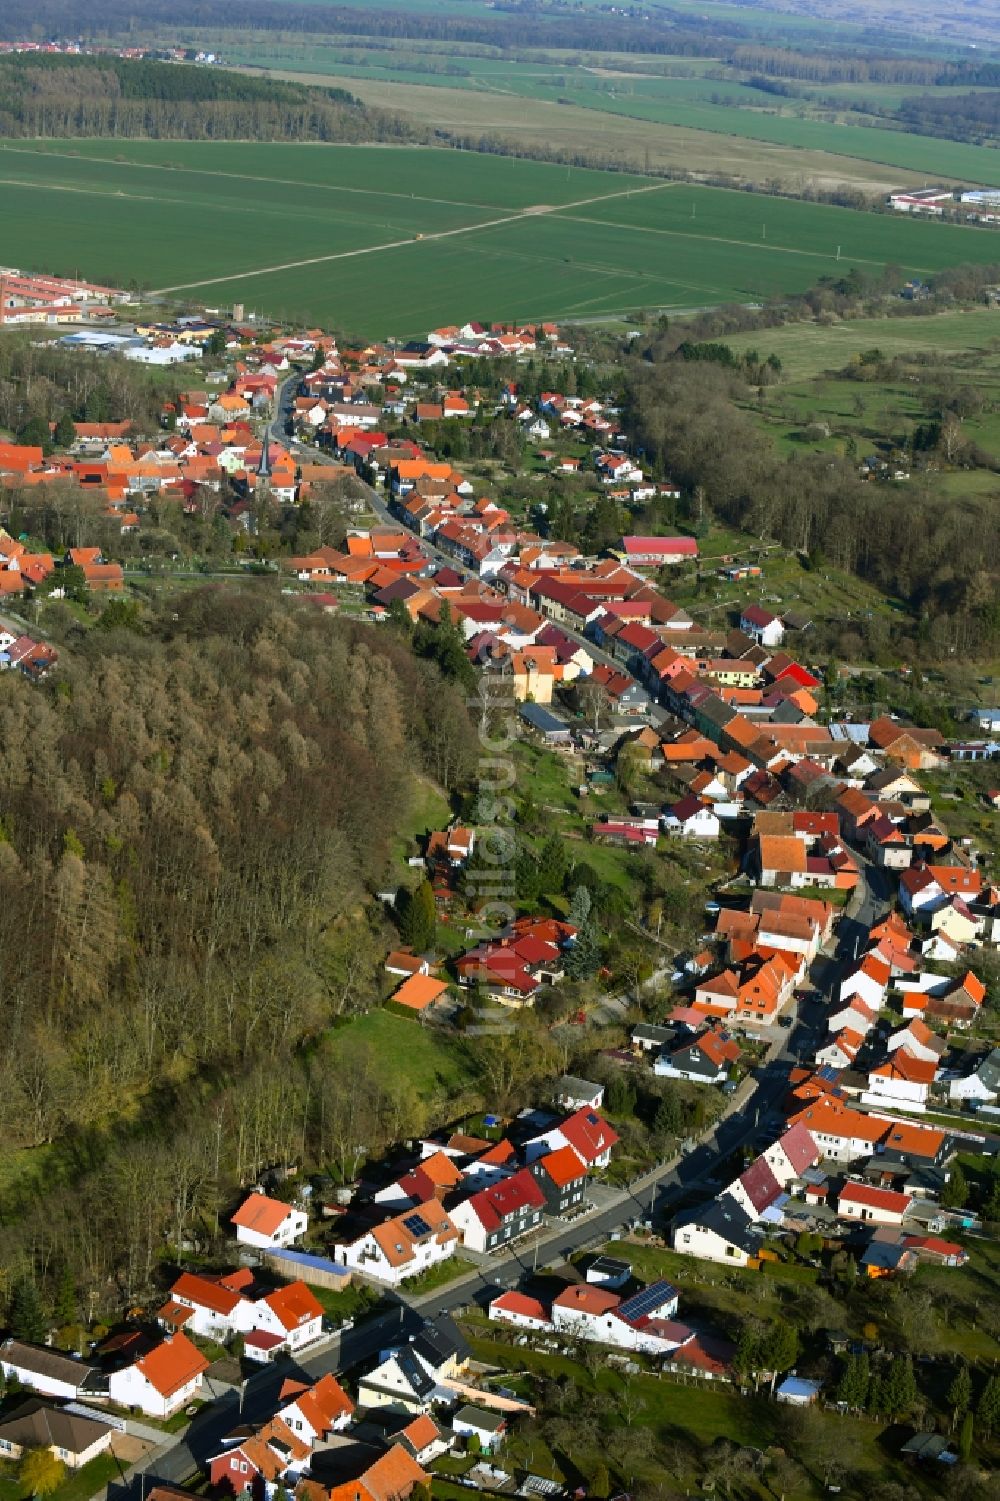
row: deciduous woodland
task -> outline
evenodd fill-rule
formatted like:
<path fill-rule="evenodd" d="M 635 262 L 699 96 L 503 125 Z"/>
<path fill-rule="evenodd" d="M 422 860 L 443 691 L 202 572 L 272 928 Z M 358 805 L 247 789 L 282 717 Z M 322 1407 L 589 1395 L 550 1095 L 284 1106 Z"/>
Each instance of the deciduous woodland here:
<path fill-rule="evenodd" d="M 91 57 L 23 55 L 0 60 L 0 137 L 80 137 L 339 141 L 408 141 L 422 137 L 391 112 L 368 108 L 346 91 L 264 81 L 228 72 L 154 62 Z"/>
<path fill-rule="evenodd" d="M 345 1141 L 373 1152 L 425 1125 L 435 1105 L 336 1032 L 336 1023 L 374 1002 L 385 949 L 373 890 L 387 873 L 391 839 L 410 813 L 415 777 L 427 773 L 452 788 L 470 771 L 476 740 L 460 693 L 388 633 L 336 624 L 316 612 L 243 592 L 207 589 L 181 601 L 145 634 L 94 633 L 75 650 L 58 682 L 40 689 L 12 672 L 0 679 L 0 944 L 4 958 L 0 1087 L 7 1145 L 48 1148 L 44 1199 L 28 1190 L 4 1195 L 0 1265 L 68 1266 L 103 1299 L 112 1278 L 126 1297 L 145 1285 L 169 1227 L 176 1240 L 226 1185 L 246 1181 L 275 1159 L 338 1161 Z"/>
<path fill-rule="evenodd" d="M 917 622 L 916 634 L 939 657 L 955 652 L 983 656 L 994 650 L 1000 626 L 995 587 L 1000 557 L 997 496 L 985 493 L 943 506 L 932 482 L 910 484 L 903 512 L 899 497 L 861 482 L 855 463 L 829 454 L 780 455 L 747 410 L 746 373 L 712 357 L 712 351 L 730 353 L 724 345 L 704 345 L 708 358 L 688 359 L 675 331 L 654 338 L 630 368 L 631 429 L 645 451 L 666 465 L 679 483 L 710 498 L 713 512 L 727 523 L 799 551 L 820 568 L 825 561 L 853 572 L 909 605 Z M 933 402 L 939 431 L 945 427 L 962 398 L 942 370 Z M 701 326 L 716 334 L 722 317 L 707 316 Z"/>

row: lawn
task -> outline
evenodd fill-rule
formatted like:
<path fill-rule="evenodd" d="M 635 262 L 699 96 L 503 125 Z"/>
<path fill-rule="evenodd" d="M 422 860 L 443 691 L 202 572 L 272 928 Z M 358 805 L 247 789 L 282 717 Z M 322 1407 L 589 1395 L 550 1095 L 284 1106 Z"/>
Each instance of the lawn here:
<path fill-rule="evenodd" d="M 443 1091 L 450 1095 L 461 1091 L 471 1078 L 471 1070 L 461 1041 L 378 1008 L 337 1028 L 337 1040 L 346 1055 L 352 1046 L 371 1049 L 387 1078 L 407 1079 L 420 1094 L 428 1097 Z"/>
<path fill-rule="evenodd" d="M 117 1462 L 111 1455 L 105 1454 L 97 1457 L 76 1471 L 67 1469 L 65 1478 L 56 1490 L 48 1494 L 45 1501 L 89 1501 L 90 1497 L 103 1492 L 110 1483 L 120 1478 L 120 1468 Z M 0 1501 L 28 1501 L 32 1493 L 17 1478 L 16 1467 L 5 1461 L 0 1467 Z"/>
<path fill-rule="evenodd" d="M 402 1286 L 406 1295 L 411 1297 L 419 1296 L 449 1284 L 467 1275 L 475 1269 L 472 1264 L 456 1256 L 452 1256 L 429 1267 L 417 1276 L 406 1279 Z"/>
<path fill-rule="evenodd" d="M 451 807 L 446 794 L 426 777 L 413 777 L 413 795 L 408 815 L 399 823 L 394 844 L 394 853 L 402 864 L 410 855 L 418 853 L 417 844 L 433 831 L 446 828 L 451 816 Z"/>
<path fill-rule="evenodd" d="M 325 1315 L 338 1324 L 348 1319 L 355 1320 L 372 1312 L 380 1301 L 380 1294 L 361 1282 L 353 1283 L 342 1291 L 314 1286 L 310 1289 L 323 1309 Z"/>
<path fill-rule="evenodd" d="M 240 300 L 280 318 L 299 317 L 370 335 L 417 335 L 442 322 L 470 317 L 592 319 L 646 307 L 686 308 L 724 301 L 746 301 L 804 289 L 820 276 L 854 264 L 878 269 L 891 260 L 920 275 L 954 262 L 995 259 L 999 242 L 989 231 L 911 222 L 824 206 L 519 160 L 443 150 L 272 144 L 89 141 L 3 148 L 0 170 L 5 186 L 7 257 L 35 268 L 86 274 L 214 300 Z M 197 218 L 200 235 L 192 242 L 188 226 Z"/>

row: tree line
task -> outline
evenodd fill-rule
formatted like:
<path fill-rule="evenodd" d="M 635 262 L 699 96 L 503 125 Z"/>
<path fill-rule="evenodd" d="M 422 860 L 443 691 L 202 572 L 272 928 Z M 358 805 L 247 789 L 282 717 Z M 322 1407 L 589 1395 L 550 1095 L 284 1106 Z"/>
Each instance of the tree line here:
<path fill-rule="evenodd" d="M 345 90 L 272 82 L 223 70 L 118 58 L 22 54 L 0 59 L 0 137 L 80 137 L 349 141 L 411 141 L 425 135 L 391 112 L 368 107 Z"/>
<path fill-rule="evenodd" d="M 797 79 L 809 82 L 915 84 L 929 86 L 980 81 L 978 64 L 944 64 L 938 59 L 888 55 L 866 55 L 857 51 L 809 53 L 791 48 L 754 43 L 736 48 L 728 59 L 732 66 L 765 76 Z"/>

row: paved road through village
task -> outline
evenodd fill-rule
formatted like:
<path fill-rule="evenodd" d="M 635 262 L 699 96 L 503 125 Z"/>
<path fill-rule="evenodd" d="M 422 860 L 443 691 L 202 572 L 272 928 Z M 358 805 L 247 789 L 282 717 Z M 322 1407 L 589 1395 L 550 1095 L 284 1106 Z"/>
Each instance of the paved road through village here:
<path fill-rule="evenodd" d="M 778 1036 L 753 1078 L 749 1093 L 730 1102 L 729 1113 L 713 1126 L 689 1153 L 653 1169 L 625 1190 L 601 1190 L 601 1203 L 589 1214 L 568 1225 L 552 1227 L 537 1238 L 514 1247 L 508 1256 L 476 1268 L 445 1286 L 414 1299 L 391 1293 L 385 1311 L 334 1337 L 294 1367 L 287 1363 L 263 1368 L 246 1382 L 241 1392 L 228 1387 L 200 1412 L 188 1429 L 123 1477 L 124 1484 L 109 1488 L 120 1494 L 124 1489 L 141 1498 L 153 1477 L 177 1484 L 191 1476 L 207 1457 L 219 1451 L 224 1435 L 240 1423 L 261 1420 L 272 1412 L 281 1382 L 296 1368 L 315 1379 L 328 1372 L 340 1373 L 355 1368 L 416 1331 L 422 1321 L 475 1304 L 484 1305 L 499 1291 L 528 1282 L 535 1267 L 554 1265 L 604 1240 L 636 1220 L 668 1220 L 682 1199 L 700 1192 L 707 1198 L 725 1182 L 728 1161 L 745 1148 L 760 1148 L 779 1134 L 781 1123 L 780 1107 L 791 1067 L 812 1055 L 824 1022 L 824 1007 L 873 926 L 889 908 L 890 885 L 887 874 L 858 859 L 863 878 L 839 924 L 835 948 L 818 959 L 813 970 L 817 991 L 814 1000 L 801 1002 L 793 1027 Z M 276 416 L 270 427 L 271 441 L 287 445 L 285 426 L 298 380 L 296 375 L 279 388 Z M 396 525 L 380 495 L 366 485 L 370 507 L 381 520 Z M 476 577 L 424 540 L 426 550 L 469 579 Z M 315 462 L 316 450 L 293 442 L 292 451 Z M 596 659 L 612 661 L 583 642 Z"/>

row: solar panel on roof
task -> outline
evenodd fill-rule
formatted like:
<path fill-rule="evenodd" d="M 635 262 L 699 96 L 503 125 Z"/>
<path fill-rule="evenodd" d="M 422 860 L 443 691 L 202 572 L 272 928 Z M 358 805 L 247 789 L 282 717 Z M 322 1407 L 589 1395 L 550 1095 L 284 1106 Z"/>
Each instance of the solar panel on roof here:
<path fill-rule="evenodd" d="M 667 1281 L 661 1280 L 650 1285 L 626 1300 L 620 1305 L 617 1311 L 620 1317 L 630 1321 L 637 1320 L 652 1313 L 677 1295 L 674 1288 Z"/>
<path fill-rule="evenodd" d="M 413 1237 L 421 1237 L 431 1233 L 431 1227 L 419 1213 L 409 1215 L 402 1220 L 402 1224 Z"/>

